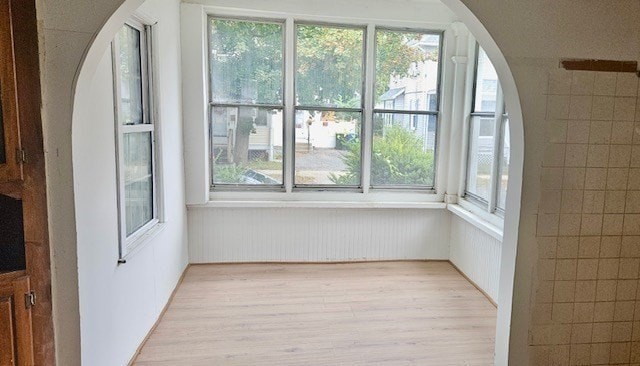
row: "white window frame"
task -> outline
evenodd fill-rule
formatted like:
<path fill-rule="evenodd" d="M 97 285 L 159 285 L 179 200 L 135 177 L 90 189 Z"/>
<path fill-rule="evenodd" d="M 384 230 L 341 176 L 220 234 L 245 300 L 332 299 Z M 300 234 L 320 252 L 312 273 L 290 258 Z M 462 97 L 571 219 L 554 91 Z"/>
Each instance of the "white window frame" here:
<path fill-rule="evenodd" d="M 283 167 L 283 185 L 260 186 L 254 185 L 214 184 L 213 167 L 210 158 L 206 158 L 208 174 L 209 199 L 232 199 L 236 200 L 271 199 L 286 193 L 289 200 L 336 200 L 331 192 L 340 192 L 352 193 L 350 199 L 356 201 L 405 200 L 411 201 L 432 202 L 442 201 L 443 194 L 438 194 L 438 187 L 442 187 L 438 171 L 441 160 L 439 152 L 447 143 L 441 136 L 441 125 L 444 96 L 452 86 L 445 87 L 443 65 L 448 58 L 444 53 L 446 40 L 444 27 L 428 27 L 395 22 L 379 23 L 346 22 L 342 19 L 334 19 L 330 17 L 311 18 L 286 14 L 231 10 L 226 8 L 207 7 L 203 8 L 204 27 L 204 87 L 207 110 L 205 114 L 208 126 L 210 120 L 211 100 L 211 89 L 209 73 L 209 19 L 214 18 L 253 21 L 284 24 L 284 58 Z M 359 186 L 323 185 L 296 185 L 294 180 L 295 168 L 295 137 L 293 120 L 296 110 L 323 110 L 327 108 L 295 105 L 295 29 L 298 24 L 343 27 L 358 29 L 363 29 L 363 60 L 363 90 L 362 107 L 347 111 L 362 112 L 361 141 L 361 181 Z M 400 111 L 374 108 L 375 58 L 375 38 L 376 30 L 389 30 L 439 35 L 440 40 L 437 89 L 435 94 L 438 102 L 436 111 Z M 406 114 L 437 115 L 434 160 L 434 180 L 432 186 L 412 185 L 403 185 L 399 186 L 383 185 L 371 186 L 370 175 L 373 135 L 373 115 L 377 112 L 397 112 Z M 211 140 L 206 142 L 206 152 L 211 153 Z M 345 199 L 344 193 L 337 200 Z M 339 108 L 328 108 L 332 110 L 343 110 Z M 206 135 L 210 138 L 210 130 Z"/>
<path fill-rule="evenodd" d="M 465 168 L 462 175 L 464 182 L 464 193 L 460 205 L 472 212 L 497 225 L 501 226 L 504 218 L 504 208 L 498 207 L 498 198 L 500 186 L 500 178 L 503 149 L 503 137 L 508 116 L 506 112 L 503 93 L 499 80 L 498 81 L 496 95 L 496 106 L 494 112 L 474 112 L 474 108 L 477 84 L 477 76 L 478 60 L 480 47 L 476 42 L 474 50 L 472 69 L 472 81 L 469 85 L 471 89 L 469 94 L 468 103 L 470 112 L 468 116 L 467 131 L 467 141 L 465 155 Z M 493 130 L 494 141 L 489 192 L 489 198 L 485 199 L 467 190 L 470 164 L 472 121 L 473 117 L 486 117 L 494 119 L 494 132 Z"/>
<path fill-rule="evenodd" d="M 115 125 L 116 159 L 116 169 L 118 198 L 119 263 L 126 263 L 124 259 L 136 249 L 144 244 L 161 222 L 161 201 L 159 191 L 159 165 L 157 159 L 158 154 L 157 131 L 157 117 L 155 111 L 155 94 L 153 84 L 154 69 L 152 63 L 152 35 L 154 22 L 139 14 L 134 14 L 123 26 L 129 26 L 139 31 L 140 35 L 141 76 L 142 80 L 143 123 L 136 125 L 123 125 L 122 120 L 122 111 L 120 106 L 121 88 L 118 54 L 119 44 L 117 37 L 113 40 L 111 44 L 113 73 Z M 124 155 L 122 145 L 124 135 L 128 133 L 139 133 L 148 131 L 151 135 L 152 190 L 152 219 L 132 233 L 127 236 L 126 221 L 126 207 L 125 186 L 123 170 L 124 164 Z"/>

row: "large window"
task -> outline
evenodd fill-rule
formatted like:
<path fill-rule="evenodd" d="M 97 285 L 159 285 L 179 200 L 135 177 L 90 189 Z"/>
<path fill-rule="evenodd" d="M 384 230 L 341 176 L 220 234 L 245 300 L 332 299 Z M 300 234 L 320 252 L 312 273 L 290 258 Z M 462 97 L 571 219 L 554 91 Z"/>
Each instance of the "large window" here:
<path fill-rule="evenodd" d="M 149 36 L 148 27 L 136 21 L 130 21 L 121 28 L 112 43 L 116 115 L 119 207 L 119 221 L 121 237 L 120 253 L 123 258 L 137 242 L 135 241 L 158 221 L 156 192 L 155 155 L 155 128 L 153 120 L 150 76 Z"/>
<path fill-rule="evenodd" d="M 504 213 L 510 153 L 509 140 L 508 119 L 497 74 L 487 55 L 482 48 L 477 47 L 475 79 L 473 87 L 473 94 L 472 111 L 469 123 L 469 134 L 466 185 L 465 195 L 467 199 L 486 208 L 489 212 Z"/>
<path fill-rule="evenodd" d="M 435 32 L 403 31 L 370 26 L 267 20 L 261 21 L 212 17 L 208 18 L 209 52 L 209 116 L 211 183 L 213 189 L 263 188 L 280 190 L 349 188 L 353 190 L 406 188 L 428 190 L 434 188 L 439 96 L 441 34 Z"/>

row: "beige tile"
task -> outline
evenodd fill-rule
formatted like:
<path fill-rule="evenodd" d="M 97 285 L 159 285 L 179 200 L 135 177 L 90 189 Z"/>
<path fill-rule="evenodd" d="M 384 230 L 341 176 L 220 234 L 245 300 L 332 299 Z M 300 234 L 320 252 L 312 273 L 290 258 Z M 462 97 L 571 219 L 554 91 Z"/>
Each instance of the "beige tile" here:
<path fill-rule="evenodd" d="M 617 289 L 616 300 L 621 301 L 633 300 L 636 299 L 636 295 L 638 282 L 637 278 L 632 280 L 618 280 L 617 285 Z"/>
<path fill-rule="evenodd" d="M 538 261 L 537 270 L 538 268 L 538 279 L 543 280 L 555 280 L 556 259 L 542 259 Z"/>
<path fill-rule="evenodd" d="M 588 151 L 587 164 L 588 167 L 607 167 L 609 159 L 609 145 L 589 145 Z M 555 150 L 549 153 L 551 159 L 551 156 L 557 157 L 561 152 Z"/>
<path fill-rule="evenodd" d="M 563 190 L 561 200 L 562 203 L 560 213 L 582 213 L 582 207 L 584 191 L 578 190 Z"/>
<path fill-rule="evenodd" d="M 589 120 L 570 120 L 566 122 L 566 142 L 574 144 L 585 144 L 589 142 L 590 124 Z M 633 123 L 632 125 L 631 129 L 633 129 Z"/>
<path fill-rule="evenodd" d="M 608 235 L 606 236 L 615 235 L 620 235 L 623 233 L 623 229 L 624 215 L 622 214 L 604 214 L 603 219 L 602 231 L 602 235 Z"/>
<path fill-rule="evenodd" d="M 559 345 L 564 344 L 568 345 L 571 341 L 571 334 L 572 328 L 571 324 L 554 324 L 552 330 L 552 343 L 555 345 Z M 566 355 L 566 359 L 568 362 L 568 347 L 567 350 Z M 567 304 L 570 305 L 572 304 Z"/>
<path fill-rule="evenodd" d="M 595 72 L 591 71 L 573 71 L 573 76 L 571 86 L 571 95 L 592 95 L 594 90 Z"/>
<path fill-rule="evenodd" d="M 570 105 L 570 96 L 566 95 L 549 95 L 547 99 L 547 113 L 546 118 L 551 120 L 552 119 L 567 119 L 569 115 Z"/>
<path fill-rule="evenodd" d="M 610 358 L 609 362 L 613 364 L 621 364 L 628 363 L 630 359 L 630 346 L 631 346 L 630 342 L 623 342 L 619 343 L 611 343 L 611 351 Z"/>
<path fill-rule="evenodd" d="M 541 185 L 543 189 L 562 189 L 563 183 L 563 168 L 551 167 L 546 167 L 541 169 Z M 604 171 L 604 180 L 606 184 L 606 168 Z"/>
<path fill-rule="evenodd" d="M 608 144 L 611 142 L 612 128 L 613 122 L 610 120 L 600 121 L 602 120 L 595 120 L 590 122 L 589 143 L 592 144 Z"/>
<path fill-rule="evenodd" d="M 630 366 L 640 366 L 640 342 L 632 342 L 631 344 L 630 357 L 630 362 L 631 362 Z M 634 332 L 636 327 L 637 326 L 634 326 Z"/>
<path fill-rule="evenodd" d="M 575 366 L 582 365 L 591 365 L 590 348 L 590 344 L 573 344 L 570 351 L 571 353 L 570 365 L 577 365 Z M 582 343 L 587 343 L 585 342 L 579 342 Z"/>
<path fill-rule="evenodd" d="M 628 183 L 627 189 L 632 190 L 640 190 L 640 169 L 638 168 L 632 168 L 629 170 Z"/>
<path fill-rule="evenodd" d="M 616 295 L 616 280 L 598 280 L 596 290 L 596 301 L 615 301 Z"/>
<path fill-rule="evenodd" d="M 570 104 L 569 119 L 591 119 L 591 113 L 592 101 L 593 97 L 588 95 L 572 95 L 570 99 Z M 634 113 L 635 111 L 635 103 L 634 106 Z M 615 109 L 614 111 L 614 117 L 615 115 Z"/>
<path fill-rule="evenodd" d="M 563 94 L 567 95 L 571 93 L 572 77 L 573 71 L 567 71 L 562 69 L 558 69 L 553 71 L 549 73 L 548 90 L 548 94 Z M 611 80 L 601 80 L 610 89 Z M 613 83 L 613 93 L 615 93 L 615 89 L 616 83 L 614 78 Z"/>
<path fill-rule="evenodd" d="M 629 168 L 610 168 L 607 172 L 607 185 L 606 190 L 625 190 L 627 186 Z"/>
<path fill-rule="evenodd" d="M 566 326 L 569 330 L 565 330 L 561 333 L 554 333 L 554 335 L 557 340 L 551 348 L 550 356 L 549 361 L 551 365 L 568 365 L 570 357 L 570 345 L 568 344 L 570 341 L 570 326 Z M 562 340 L 559 339 L 563 336 Z"/>
<path fill-rule="evenodd" d="M 540 325 L 551 324 L 552 320 L 551 321 L 552 313 L 552 303 L 538 303 L 533 306 L 532 315 L 532 324 L 536 325 Z"/>
<path fill-rule="evenodd" d="M 547 345 L 536 345 L 531 342 L 532 346 L 529 347 L 530 351 L 529 356 L 529 363 L 532 365 L 548 365 L 550 362 L 550 351 L 551 347 Z"/>
<path fill-rule="evenodd" d="M 574 303 L 553 303 L 552 321 L 562 323 L 571 323 L 573 320 L 573 311 Z M 630 339 L 630 334 L 629 337 Z"/>
<path fill-rule="evenodd" d="M 632 148 L 631 154 L 630 165 L 632 167 L 640 167 L 640 146 L 635 144 Z"/>
<path fill-rule="evenodd" d="M 579 252 L 579 258 L 598 258 L 600 251 L 600 244 L 601 238 L 598 236 L 592 236 L 590 237 L 580 237 Z"/>
<path fill-rule="evenodd" d="M 560 259 L 566 259 L 577 258 L 579 245 L 579 237 L 575 236 L 565 236 L 561 237 L 558 237 L 558 243 L 556 255 Z"/>
<path fill-rule="evenodd" d="M 559 215 L 557 214 L 539 214 L 537 221 L 537 232 L 539 236 L 558 236 L 558 231 Z"/>
<path fill-rule="evenodd" d="M 613 321 L 614 317 L 615 307 L 615 302 L 611 301 L 609 302 L 596 302 L 594 309 L 594 322 L 609 322 Z"/>
<path fill-rule="evenodd" d="M 565 143 L 567 140 L 567 133 L 568 135 L 567 127 L 568 123 L 564 120 L 548 120 L 547 123 L 547 141 L 553 143 Z"/>
<path fill-rule="evenodd" d="M 557 237 L 537 237 L 538 248 L 538 252 L 539 258 L 544 259 L 555 258 L 557 249 Z"/>
<path fill-rule="evenodd" d="M 594 95 L 615 95 L 616 89 L 617 74 L 609 72 L 597 72 L 595 76 L 594 89 Z"/>
<path fill-rule="evenodd" d="M 618 191 L 606 191 L 605 199 L 604 212 L 607 213 L 624 213 L 625 209 L 626 196 L 627 192 L 623 190 Z"/>
<path fill-rule="evenodd" d="M 607 322 L 605 323 L 594 323 L 592 333 L 592 342 L 596 343 L 607 342 L 611 342 L 612 332 L 612 323 Z"/>
<path fill-rule="evenodd" d="M 565 162 L 564 166 L 569 167 L 585 167 L 586 165 L 588 148 L 588 144 L 567 144 L 565 154 Z M 631 148 L 629 145 L 629 156 L 630 154 Z"/>
<path fill-rule="evenodd" d="M 580 190 L 584 189 L 585 175 L 586 169 L 582 167 L 564 167 L 563 184 L 563 189 L 578 189 Z"/>
<path fill-rule="evenodd" d="M 552 343 L 552 329 L 553 331 L 552 325 L 537 325 L 532 327 L 530 334 L 530 341 L 532 345 L 543 345 L 547 344 L 547 345 Z"/>
<path fill-rule="evenodd" d="M 540 198 L 540 202 L 538 212 L 544 214 L 555 213 L 559 213 L 561 205 L 562 199 L 562 191 L 558 190 L 544 190 Z"/>
<path fill-rule="evenodd" d="M 556 261 L 555 280 L 576 280 L 577 259 L 560 259 Z"/>
<path fill-rule="evenodd" d="M 632 97 L 616 97 L 614 103 L 614 120 L 621 121 L 634 121 L 635 116 L 636 102 L 636 98 Z M 580 117 L 576 117 L 577 120 Z"/>
<path fill-rule="evenodd" d="M 603 236 L 601 240 L 600 250 L 599 254 L 600 258 L 617 258 L 620 256 L 620 252 L 622 237 L 620 236 Z"/>
<path fill-rule="evenodd" d="M 593 280 L 597 278 L 598 266 L 598 259 L 579 259 L 577 265 L 577 280 Z"/>
<path fill-rule="evenodd" d="M 630 96 L 634 97 L 638 95 L 638 77 L 632 73 L 618 73 L 617 79 L 616 92 L 616 96 Z"/>
<path fill-rule="evenodd" d="M 632 322 L 613 322 L 612 337 L 612 342 L 622 342 L 631 341 L 632 331 Z"/>
<path fill-rule="evenodd" d="M 640 235 L 640 214 L 625 214 L 623 232 L 626 235 Z"/>
<path fill-rule="evenodd" d="M 561 236 L 576 236 L 580 235 L 581 221 L 581 214 L 560 214 L 559 221 L 559 227 L 557 233 Z"/>
<path fill-rule="evenodd" d="M 613 119 L 614 113 L 615 100 L 613 97 L 605 96 L 593 96 L 593 102 L 591 118 L 593 120 L 601 120 L 610 121 Z"/>
<path fill-rule="evenodd" d="M 583 204 L 583 208 L 582 213 L 601 213 L 605 212 L 605 191 L 594 191 L 588 190 L 590 191 L 584 191 Z"/>
<path fill-rule="evenodd" d="M 548 303 L 553 301 L 553 297 L 554 285 L 555 281 L 539 281 L 535 288 L 535 301 L 539 303 Z"/>
<path fill-rule="evenodd" d="M 545 153 L 543 157 L 543 167 L 564 167 L 566 144 L 548 144 L 545 150 Z M 608 150 L 607 152 L 607 160 L 608 158 Z"/>
<path fill-rule="evenodd" d="M 626 195 L 626 201 L 625 212 L 630 213 L 640 213 L 640 191 L 628 191 Z"/>
<path fill-rule="evenodd" d="M 576 285 L 575 281 L 554 281 L 553 302 L 573 302 L 575 298 L 575 285 Z"/>
<path fill-rule="evenodd" d="M 593 322 L 594 310 L 595 302 L 575 302 L 574 305 L 574 322 L 579 323 L 589 323 Z M 589 336 L 588 341 L 590 341 L 591 325 L 592 324 L 588 324 L 589 328 Z"/>
<path fill-rule="evenodd" d="M 607 168 L 587 168 L 585 175 L 585 189 L 590 190 L 603 190 L 606 188 L 607 172 Z"/>
<path fill-rule="evenodd" d="M 633 144 L 640 144 L 640 124 L 637 120 L 638 118 L 638 114 L 640 114 L 640 101 L 637 103 L 638 109 L 636 112 L 636 121 L 634 122 L 633 129 Z"/>
<path fill-rule="evenodd" d="M 636 257 L 640 257 L 640 236 L 635 236 L 627 235 L 622 238 L 621 249 L 621 256 L 627 258 Z"/>
<path fill-rule="evenodd" d="M 595 301 L 597 285 L 596 281 L 592 280 L 580 280 L 576 281 L 575 302 L 590 302 Z"/>
<path fill-rule="evenodd" d="M 603 258 L 605 259 L 600 259 L 598 269 L 598 280 L 611 279 L 615 279 L 618 277 L 619 263 L 619 258 Z"/>
<path fill-rule="evenodd" d="M 580 235 L 586 236 L 601 235 L 602 231 L 603 215 L 599 214 L 583 214 L 581 220 Z"/>
<path fill-rule="evenodd" d="M 611 139 L 611 144 L 627 144 L 629 145 L 633 143 L 634 134 L 635 128 L 635 122 L 620 122 L 614 121 L 612 126 Z"/>
<path fill-rule="evenodd" d="M 639 277 L 640 262 L 640 258 L 621 258 L 620 261 L 619 277 L 622 279 L 638 279 Z"/>
<path fill-rule="evenodd" d="M 634 316 L 635 302 L 633 301 L 617 301 L 615 304 L 614 321 L 633 321 Z"/>
<path fill-rule="evenodd" d="M 610 147 L 609 162 L 608 167 L 629 167 L 630 163 L 631 153 L 631 145 L 613 145 Z"/>
<path fill-rule="evenodd" d="M 591 344 L 591 349 L 590 353 L 591 357 L 591 365 L 607 365 L 609 361 L 610 351 L 611 346 L 610 343 L 599 343 L 595 344 Z"/>

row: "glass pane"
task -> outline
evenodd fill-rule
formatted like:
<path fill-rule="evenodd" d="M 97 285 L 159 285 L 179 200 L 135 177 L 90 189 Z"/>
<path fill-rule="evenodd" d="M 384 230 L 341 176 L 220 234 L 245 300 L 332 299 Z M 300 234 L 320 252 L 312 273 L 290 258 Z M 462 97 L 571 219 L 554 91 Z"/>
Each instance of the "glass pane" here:
<path fill-rule="evenodd" d="M 509 172 L 510 158 L 510 143 L 509 124 L 509 120 L 506 118 L 503 127 L 503 131 L 502 150 L 500 166 L 500 177 L 497 206 L 504 210 L 505 208 L 507 188 Z"/>
<path fill-rule="evenodd" d="M 283 96 L 283 28 L 282 24 L 255 22 L 209 18 L 210 44 L 209 62 L 210 68 L 211 98 L 214 103 L 282 104 Z"/>
<path fill-rule="evenodd" d="M 2 105 L 2 101 L 0 98 L 0 164 L 5 164 L 6 162 L 6 148 L 5 144 L 4 127 L 4 123 L 3 118 L 4 120 Z"/>
<path fill-rule="evenodd" d="M 484 50 L 478 47 L 477 68 L 475 84 L 474 112 L 486 112 L 495 113 L 497 93 L 498 79 L 496 71 Z"/>
<path fill-rule="evenodd" d="M 120 105 L 119 107 L 123 125 L 127 125 L 140 124 L 144 123 L 143 116 L 143 97 L 141 52 L 140 35 L 140 31 L 128 25 L 124 25 L 118 33 L 117 37 L 119 45 L 119 54 L 117 55 L 120 72 Z"/>
<path fill-rule="evenodd" d="M 360 186 L 361 162 L 360 137 L 362 113 L 353 112 L 297 110 L 295 120 L 295 185 L 339 185 Z"/>
<path fill-rule="evenodd" d="M 295 81 L 296 93 L 296 105 L 347 108 L 358 108 L 362 107 L 363 73 L 363 51 L 364 33 L 362 29 L 341 28 L 311 25 L 298 25 L 296 43 L 296 77 Z"/>
<path fill-rule="evenodd" d="M 484 117 L 476 116 L 471 119 L 469 142 L 469 153 L 467 171 L 467 184 L 466 191 L 485 200 L 489 200 L 494 147 L 494 129 L 495 119 L 492 117 Z"/>
<path fill-rule="evenodd" d="M 137 133 L 124 133 L 123 138 L 124 168 L 125 202 L 126 226 L 126 232 L 128 236 L 136 231 L 154 218 L 154 205 L 152 151 L 152 132 L 139 132 Z"/>
<path fill-rule="evenodd" d="M 212 107 L 210 114 L 212 177 L 213 184 L 281 185 L 283 177 L 283 124 L 283 116 L 282 109 L 275 109 L 251 107 Z"/>
<path fill-rule="evenodd" d="M 438 111 L 438 87 L 440 36 L 435 34 L 430 34 L 381 30 L 376 30 L 376 63 L 375 108 L 380 109 L 390 109 L 412 111 Z"/>
<path fill-rule="evenodd" d="M 394 185 L 416 185 L 432 187 L 434 183 L 435 165 L 435 152 L 437 117 L 433 115 L 425 115 L 390 113 L 375 113 L 374 118 L 371 172 L 371 186 Z"/>

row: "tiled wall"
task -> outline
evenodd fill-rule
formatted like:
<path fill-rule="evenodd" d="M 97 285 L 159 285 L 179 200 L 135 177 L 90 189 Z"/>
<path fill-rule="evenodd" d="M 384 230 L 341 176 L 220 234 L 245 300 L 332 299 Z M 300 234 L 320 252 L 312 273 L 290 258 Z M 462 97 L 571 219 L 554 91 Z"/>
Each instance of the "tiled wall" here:
<path fill-rule="evenodd" d="M 638 99 L 639 79 L 634 73 L 622 73 L 558 70 L 549 75 L 546 124 L 548 140 L 542 164 L 541 187 L 537 224 L 538 264 L 536 268 L 529 340 L 531 365 L 640 365 L 640 294 L 638 287 L 640 260 L 640 103 Z"/>

